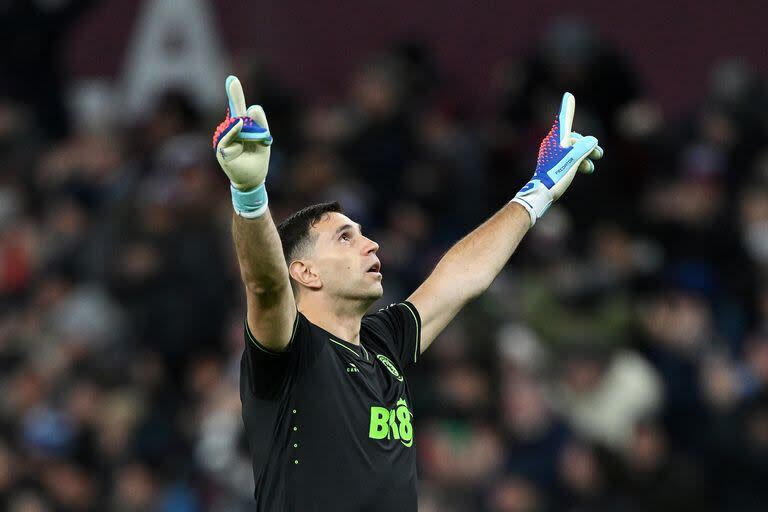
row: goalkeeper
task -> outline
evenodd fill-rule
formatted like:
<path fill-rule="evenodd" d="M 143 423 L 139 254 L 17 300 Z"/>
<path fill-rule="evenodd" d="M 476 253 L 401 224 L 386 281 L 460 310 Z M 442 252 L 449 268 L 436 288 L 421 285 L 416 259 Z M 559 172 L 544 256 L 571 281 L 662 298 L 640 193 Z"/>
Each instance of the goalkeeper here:
<path fill-rule="evenodd" d="M 463 306 L 487 289 L 527 232 L 568 187 L 578 171 L 591 173 L 602 152 L 595 138 L 570 132 L 576 101 L 570 93 L 564 94 L 560 113 L 541 145 L 534 176 L 503 208 L 453 246 L 441 259 L 431 274 L 407 299 L 367 315 L 368 308 L 383 295 L 378 243 L 365 236 L 360 225 L 344 215 L 338 203 L 324 203 L 303 208 L 276 227 L 270 215 L 265 184 L 272 140 L 265 114 L 260 106 L 247 107 L 239 79 L 230 76 L 225 83 L 230 106 L 227 118 L 216 130 L 213 143 L 219 164 L 230 179 L 233 208 L 233 236 L 246 293 L 245 348 L 241 363 L 242 414 L 254 468 L 256 511 L 356 511 L 417 511 L 417 480 L 412 396 L 406 373 Z"/>

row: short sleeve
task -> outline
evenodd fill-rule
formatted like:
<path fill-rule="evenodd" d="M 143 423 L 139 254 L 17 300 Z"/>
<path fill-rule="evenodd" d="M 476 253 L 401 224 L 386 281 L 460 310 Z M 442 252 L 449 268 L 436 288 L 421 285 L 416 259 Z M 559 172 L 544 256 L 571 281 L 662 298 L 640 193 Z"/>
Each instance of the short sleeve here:
<path fill-rule="evenodd" d="M 418 311 L 413 304 L 407 301 L 389 305 L 375 313 L 364 317 L 363 325 L 375 333 L 388 347 L 398 360 L 401 368 L 417 362 L 420 355 L 421 321 Z"/>
<path fill-rule="evenodd" d="M 245 341 L 245 348 L 243 358 L 243 372 L 247 375 L 251 390 L 257 397 L 267 399 L 274 399 L 278 398 L 291 387 L 292 383 L 298 378 L 303 370 L 313 359 L 312 338 L 308 320 L 301 313 L 297 312 L 294 322 L 291 338 L 285 350 L 281 351 L 271 350 L 265 347 L 255 338 L 248 325 L 247 320 L 244 321 Z"/>

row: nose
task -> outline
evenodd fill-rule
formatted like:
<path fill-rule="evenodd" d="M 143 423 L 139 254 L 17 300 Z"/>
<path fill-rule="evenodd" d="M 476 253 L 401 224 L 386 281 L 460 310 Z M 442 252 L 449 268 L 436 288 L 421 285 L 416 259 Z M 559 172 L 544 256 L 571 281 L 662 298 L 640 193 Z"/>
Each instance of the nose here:
<path fill-rule="evenodd" d="M 366 254 L 374 253 L 374 254 L 378 251 L 379 247 L 378 243 L 372 240 L 368 239 L 370 245 L 368 246 L 366 250 Z"/>

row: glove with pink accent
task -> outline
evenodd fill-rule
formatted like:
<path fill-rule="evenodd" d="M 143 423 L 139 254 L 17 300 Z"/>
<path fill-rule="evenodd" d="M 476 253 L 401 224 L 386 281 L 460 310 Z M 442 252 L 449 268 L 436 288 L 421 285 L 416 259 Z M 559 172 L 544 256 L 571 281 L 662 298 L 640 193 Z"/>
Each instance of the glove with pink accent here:
<path fill-rule="evenodd" d="M 265 186 L 270 156 L 270 147 L 273 141 L 264 111 L 261 106 L 255 105 L 247 108 L 241 84 L 235 76 L 228 76 L 225 85 L 229 103 L 226 119 L 218 126 L 214 134 L 212 143 L 219 164 L 231 181 L 230 189 L 234 211 L 242 217 L 252 219 L 263 215 L 267 210 L 268 199 Z"/>
<path fill-rule="evenodd" d="M 593 161 L 602 158 L 603 151 L 595 137 L 591 136 L 585 137 L 571 131 L 575 108 L 575 97 L 567 91 L 563 96 L 560 112 L 548 135 L 542 141 L 539 150 L 536 169 L 532 178 L 511 200 L 521 205 L 529 212 L 532 226 L 566 190 L 572 181 L 577 171 L 587 174 L 592 173 L 595 169 Z"/>

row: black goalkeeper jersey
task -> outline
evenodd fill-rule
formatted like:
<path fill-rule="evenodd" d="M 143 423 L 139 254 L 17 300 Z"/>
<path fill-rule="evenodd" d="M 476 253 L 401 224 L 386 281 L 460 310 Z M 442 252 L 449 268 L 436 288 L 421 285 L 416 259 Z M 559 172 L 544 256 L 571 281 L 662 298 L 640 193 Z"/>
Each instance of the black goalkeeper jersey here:
<path fill-rule="evenodd" d="M 414 443 L 412 400 L 403 371 L 419 357 L 421 320 L 416 309 L 410 302 L 401 302 L 362 317 L 359 346 L 354 345 L 311 323 L 301 312 L 297 315 L 291 340 L 285 352 L 271 352 L 255 340 L 246 323 L 246 346 L 241 362 L 240 390 L 246 434 L 252 457 L 255 485 L 256 510 L 262 512 L 300 511 L 335 512 L 355 511 L 408 512 L 417 510 L 417 480 Z"/>

